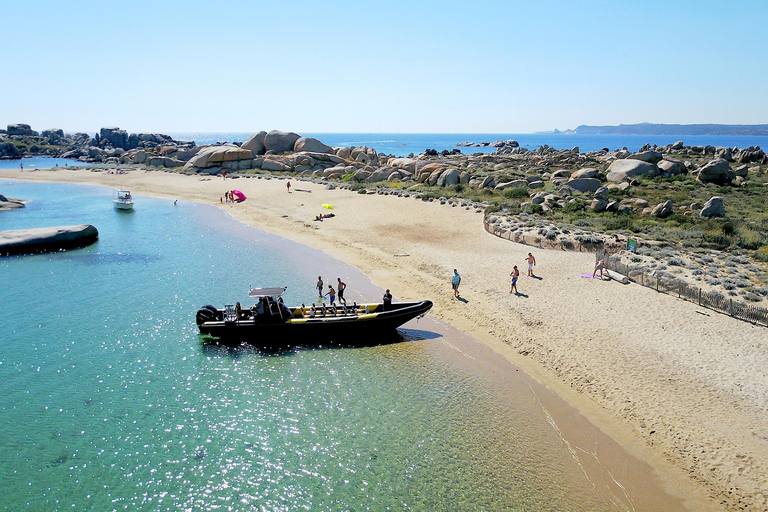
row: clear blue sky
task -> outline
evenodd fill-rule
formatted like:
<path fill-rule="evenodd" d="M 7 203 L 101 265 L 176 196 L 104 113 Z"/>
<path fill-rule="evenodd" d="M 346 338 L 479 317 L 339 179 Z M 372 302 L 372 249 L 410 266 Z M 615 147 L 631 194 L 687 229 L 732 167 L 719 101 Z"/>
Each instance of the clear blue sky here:
<path fill-rule="evenodd" d="M 503 1 L 378 1 L 374 2 L 318 1 L 148 1 L 112 2 L 26 0 L 3 3 L 0 19 L 0 126 L 24 121 L 39 130 L 49 128 L 93 132 L 104 126 L 119 126 L 132 132 L 252 131 L 278 129 L 302 132 L 388 132 L 523 133 L 588 124 L 611 124 L 643 122 L 756 124 L 768 122 L 768 2 L 762 1 Z"/>

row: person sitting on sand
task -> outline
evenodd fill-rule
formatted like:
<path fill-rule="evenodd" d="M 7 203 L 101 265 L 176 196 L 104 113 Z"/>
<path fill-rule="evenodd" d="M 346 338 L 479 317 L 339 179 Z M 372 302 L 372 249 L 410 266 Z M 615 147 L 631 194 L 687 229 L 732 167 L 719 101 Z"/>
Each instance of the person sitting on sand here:
<path fill-rule="evenodd" d="M 600 274 L 600 278 L 603 279 L 603 271 L 605 268 L 605 264 L 603 258 L 596 263 L 595 268 L 593 272 L 593 278 L 595 277 L 598 270 L 599 270 Z"/>

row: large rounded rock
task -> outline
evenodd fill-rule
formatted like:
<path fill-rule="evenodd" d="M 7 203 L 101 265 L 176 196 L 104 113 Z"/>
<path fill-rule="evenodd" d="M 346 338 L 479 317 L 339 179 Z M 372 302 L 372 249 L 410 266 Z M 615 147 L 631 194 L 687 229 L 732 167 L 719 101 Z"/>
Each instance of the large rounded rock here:
<path fill-rule="evenodd" d="M 673 213 L 673 204 L 671 200 L 668 200 L 663 203 L 660 203 L 653 208 L 650 215 L 660 218 L 665 218 Z"/>
<path fill-rule="evenodd" d="M 403 169 L 409 172 L 414 173 L 416 168 L 417 161 L 413 159 L 409 158 L 393 158 L 388 161 L 387 165 Z"/>
<path fill-rule="evenodd" d="M 658 167 L 654 164 L 634 159 L 623 159 L 612 162 L 607 171 L 607 181 L 620 182 L 636 176 L 657 176 L 659 173 Z"/>
<path fill-rule="evenodd" d="M 9 198 L 1 194 L 0 195 L 0 211 L 5 210 L 16 209 L 25 207 L 25 201 L 20 199 L 13 198 Z"/>
<path fill-rule="evenodd" d="M 596 178 L 599 173 L 598 169 L 594 168 L 581 168 L 569 176 L 573 179 L 590 178 Z"/>
<path fill-rule="evenodd" d="M 8 157 L 13 159 L 20 158 L 22 156 L 19 150 L 16 145 L 10 142 L 2 142 L 0 145 L 0 157 Z"/>
<path fill-rule="evenodd" d="M 686 168 L 683 162 L 676 160 L 668 159 L 664 159 L 657 163 L 661 175 L 666 176 L 671 176 L 675 175 L 684 174 L 687 172 Z"/>
<path fill-rule="evenodd" d="M 698 180 L 703 183 L 729 184 L 735 177 L 735 173 L 730 168 L 729 164 L 725 159 L 717 158 L 704 165 L 698 172 Z"/>
<path fill-rule="evenodd" d="M 662 160 L 662 154 L 659 152 L 650 150 L 648 151 L 644 151 L 632 154 L 627 157 L 627 159 L 633 159 L 655 164 Z"/>
<path fill-rule="evenodd" d="M 704 205 L 704 206 L 700 212 L 700 217 L 703 218 L 720 217 L 724 217 L 725 215 L 724 203 L 723 202 L 722 197 L 716 196 L 712 196 Z"/>
<path fill-rule="evenodd" d="M 439 177 L 437 181 L 437 185 L 445 187 L 456 185 L 459 181 L 461 171 L 456 168 L 451 168 L 444 171 Z"/>
<path fill-rule="evenodd" d="M 255 155 L 264 155 L 266 151 L 264 142 L 267 135 L 266 131 L 260 131 L 247 139 L 241 146 L 242 149 L 246 149 L 251 151 Z"/>
<path fill-rule="evenodd" d="M 25 254 L 73 249 L 89 245 L 98 239 L 98 230 L 92 225 L 66 226 L 0 231 L 0 255 Z"/>
<path fill-rule="evenodd" d="M 265 137 L 264 144 L 266 151 L 272 151 L 276 153 L 282 153 L 292 151 L 296 142 L 300 137 L 299 135 L 292 132 L 286 132 L 275 130 L 268 133 Z"/>
<path fill-rule="evenodd" d="M 301 137 L 295 141 L 293 150 L 296 152 L 304 151 L 328 154 L 333 154 L 334 150 L 317 139 L 308 137 Z"/>
<path fill-rule="evenodd" d="M 193 170 L 205 169 L 215 167 L 220 167 L 222 162 L 234 162 L 242 160 L 253 160 L 253 153 L 249 150 L 232 145 L 221 145 L 219 146 L 211 146 L 203 148 L 184 165 L 184 170 Z"/>
<path fill-rule="evenodd" d="M 261 169 L 270 171 L 287 172 L 293 169 L 285 163 L 277 160 L 265 159 L 261 164 Z"/>
<path fill-rule="evenodd" d="M 565 185 L 577 191 L 582 192 L 594 192 L 598 190 L 601 186 L 600 180 L 593 178 L 581 178 L 579 179 L 572 179 L 568 181 Z"/>
<path fill-rule="evenodd" d="M 9 124 L 7 127 L 7 135 L 31 136 L 35 136 L 39 134 L 36 131 L 32 130 L 30 125 L 22 123 L 15 124 Z"/>
<path fill-rule="evenodd" d="M 417 165 L 416 178 L 417 182 L 424 182 L 433 172 L 438 171 L 442 172 L 445 168 L 444 164 L 438 163 L 431 163 L 418 167 Z"/>
<path fill-rule="evenodd" d="M 105 127 L 100 129 L 100 139 L 105 140 L 115 148 L 130 149 L 127 132 L 116 127 Z"/>

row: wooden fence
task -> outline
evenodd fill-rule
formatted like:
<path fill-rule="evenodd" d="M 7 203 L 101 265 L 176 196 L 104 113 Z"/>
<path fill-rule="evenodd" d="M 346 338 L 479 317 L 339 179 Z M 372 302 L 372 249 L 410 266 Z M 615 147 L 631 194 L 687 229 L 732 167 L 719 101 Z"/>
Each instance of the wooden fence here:
<path fill-rule="evenodd" d="M 768 326 L 768 308 L 748 304 L 715 292 L 705 292 L 700 288 L 673 277 L 652 275 L 648 274 L 642 268 L 621 262 L 620 256 L 611 256 L 597 251 L 596 260 L 603 259 L 607 268 L 625 275 L 633 282 L 654 289 L 659 292 L 671 295 L 676 295 L 680 298 L 693 302 L 702 307 L 720 312 L 739 319 L 762 325 Z"/>

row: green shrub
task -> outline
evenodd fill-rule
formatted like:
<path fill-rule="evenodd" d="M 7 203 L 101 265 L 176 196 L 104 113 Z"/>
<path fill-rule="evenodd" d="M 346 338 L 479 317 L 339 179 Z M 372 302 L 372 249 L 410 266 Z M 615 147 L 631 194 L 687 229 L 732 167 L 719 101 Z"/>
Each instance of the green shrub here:
<path fill-rule="evenodd" d="M 367 194 L 367 190 L 364 188 L 362 188 L 357 191 L 358 194 Z"/>
<path fill-rule="evenodd" d="M 754 257 L 755 259 L 759 261 L 768 262 L 768 246 L 765 246 L 760 248 L 755 252 Z"/>
<path fill-rule="evenodd" d="M 532 204 L 527 207 L 527 209 L 528 213 L 535 214 L 543 214 L 544 212 L 542 205 L 538 204 Z"/>
<path fill-rule="evenodd" d="M 621 216 L 610 220 L 606 223 L 605 228 L 607 230 L 621 230 L 637 232 L 637 228 L 633 218 L 628 216 Z"/>
<path fill-rule="evenodd" d="M 507 199 L 528 197 L 529 193 L 525 187 L 513 187 L 507 189 L 503 191 L 503 196 Z"/>
<path fill-rule="evenodd" d="M 746 249 L 753 250 L 759 249 L 761 246 L 763 237 L 761 233 L 751 230 L 747 230 L 738 238 L 737 243 L 738 246 Z"/>

